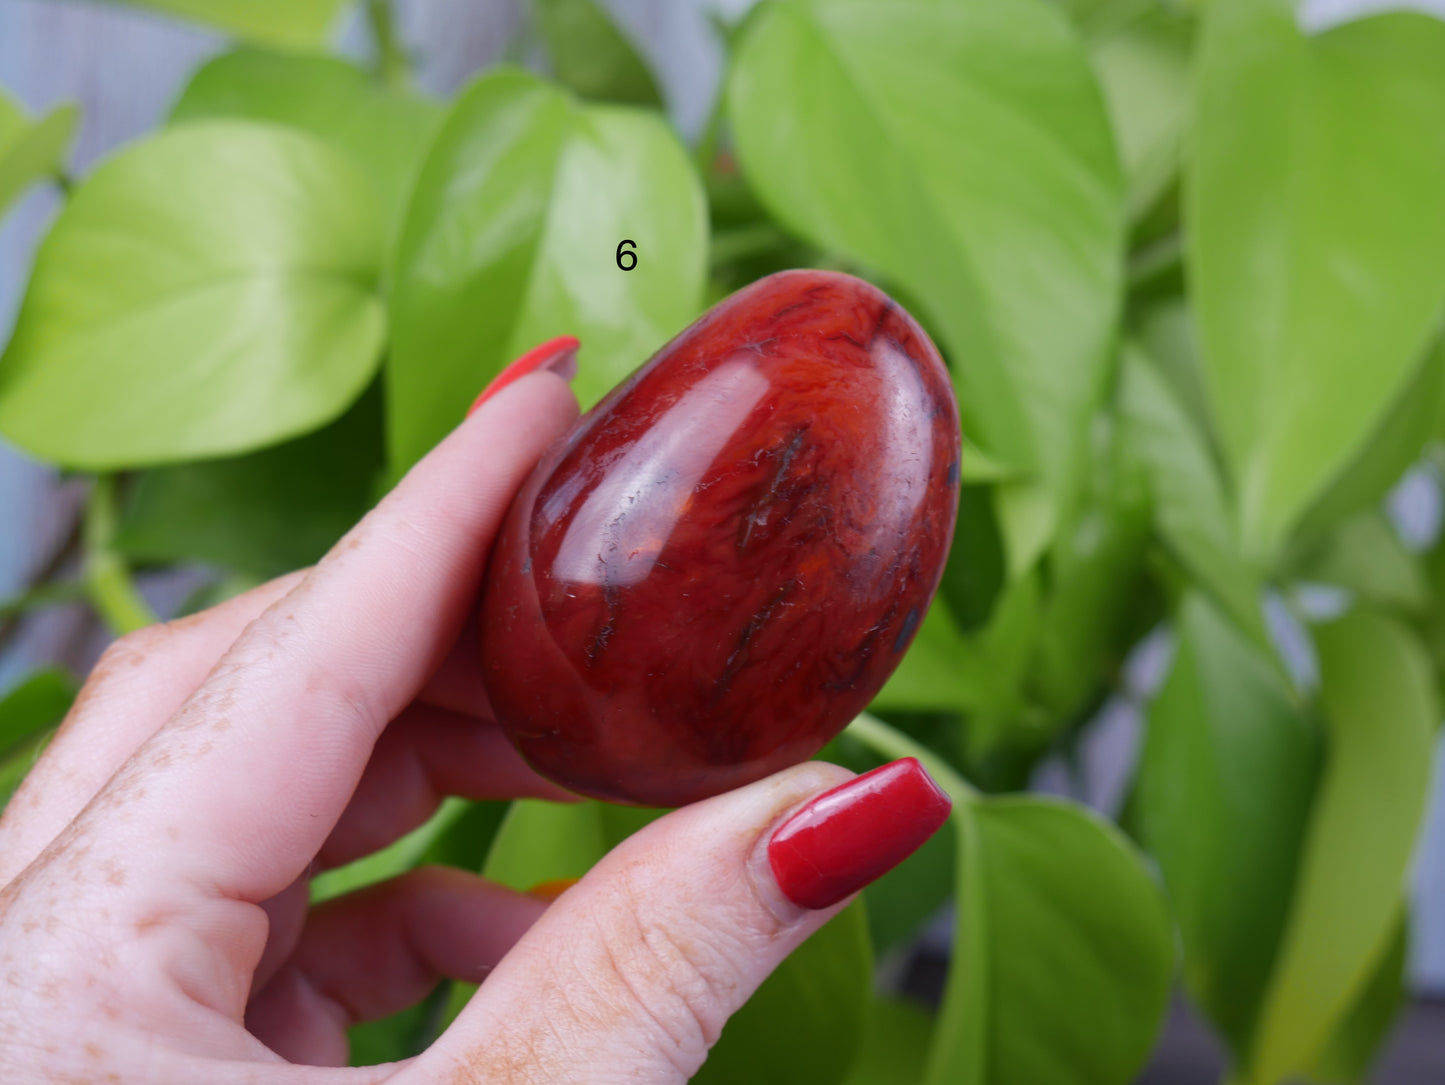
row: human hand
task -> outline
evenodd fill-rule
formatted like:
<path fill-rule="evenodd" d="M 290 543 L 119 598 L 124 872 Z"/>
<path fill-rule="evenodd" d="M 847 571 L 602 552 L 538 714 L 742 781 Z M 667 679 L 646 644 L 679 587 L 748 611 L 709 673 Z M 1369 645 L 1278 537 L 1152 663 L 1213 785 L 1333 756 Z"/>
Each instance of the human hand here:
<path fill-rule="evenodd" d="M 203 613 L 123 637 L 102 658 L 56 737 L 0 820 L 0 1079 L 8 1083 L 456 1085 L 487 1082 L 683 1082 L 695 1072 L 726 1021 L 774 967 L 869 880 L 903 858 L 939 826 L 948 803 L 914 763 L 898 763 L 811 804 L 813 798 L 855 778 L 840 767 L 813 762 L 665 816 L 624 842 L 551 905 L 454 869 L 423 868 L 308 910 L 308 877 L 382 847 L 427 819 L 444 796 L 572 798 L 525 766 L 488 718 L 471 619 L 490 543 L 511 498 L 543 450 L 576 418 L 576 403 L 555 373 L 513 380 L 448 437 L 314 568 L 286 576 Z M 394 1013 L 421 999 L 442 976 L 485 982 L 446 1034 L 413 1060 L 346 1069 L 348 1025 Z"/>

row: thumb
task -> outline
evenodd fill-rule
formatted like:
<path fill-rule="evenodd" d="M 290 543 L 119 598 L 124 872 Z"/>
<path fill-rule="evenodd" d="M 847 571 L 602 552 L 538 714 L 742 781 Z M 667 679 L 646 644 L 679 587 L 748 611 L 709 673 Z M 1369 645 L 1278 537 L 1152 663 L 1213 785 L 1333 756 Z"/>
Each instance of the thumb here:
<path fill-rule="evenodd" d="M 835 765 L 812 762 L 669 814 L 625 840 L 552 905 L 501 961 L 448 1032 L 411 1066 L 421 1081 L 564 1083 L 622 1081 L 655 1085 L 685 1082 L 697 1072 L 727 1021 L 786 956 L 846 905 L 856 891 L 900 862 L 943 825 L 950 801 L 911 757 L 858 777 Z"/>

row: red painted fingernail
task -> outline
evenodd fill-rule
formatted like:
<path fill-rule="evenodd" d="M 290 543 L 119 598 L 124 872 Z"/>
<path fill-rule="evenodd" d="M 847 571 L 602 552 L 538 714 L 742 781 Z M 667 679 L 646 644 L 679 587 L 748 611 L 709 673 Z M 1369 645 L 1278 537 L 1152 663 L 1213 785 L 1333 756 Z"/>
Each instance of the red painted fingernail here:
<path fill-rule="evenodd" d="M 811 910 L 829 907 L 877 879 L 908 857 L 945 823 L 952 803 L 915 758 L 904 758 L 871 771 L 817 797 L 792 816 L 775 832 L 768 845 L 769 861 L 778 884 L 789 900 Z"/>
<path fill-rule="evenodd" d="M 576 353 L 580 345 L 579 340 L 571 336 L 561 336 L 545 342 L 532 349 L 503 369 L 486 387 L 468 410 L 468 416 L 475 412 L 485 401 L 503 388 L 526 374 L 542 369 L 550 369 L 570 381 L 576 375 Z"/>

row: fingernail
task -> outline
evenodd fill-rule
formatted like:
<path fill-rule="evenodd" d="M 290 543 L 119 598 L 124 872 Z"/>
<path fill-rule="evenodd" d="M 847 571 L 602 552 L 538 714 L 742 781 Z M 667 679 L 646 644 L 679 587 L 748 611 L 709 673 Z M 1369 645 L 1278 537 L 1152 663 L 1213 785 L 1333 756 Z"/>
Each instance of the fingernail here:
<path fill-rule="evenodd" d="M 554 879 L 546 880 L 537 884 L 526 890 L 527 895 L 550 902 L 555 900 L 565 891 L 577 883 L 581 879 L 574 877 L 565 877 Z"/>
<path fill-rule="evenodd" d="M 570 381 L 576 374 L 576 353 L 580 345 L 579 340 L 571 336 L 563 336 L 546 341 L 529 351 L 506 367 L 491 381 L 474 402 L 467 412 L 468 416 L 475 412 L 485 401 L 506 386 L 525 375 L 538 370 L 547 369 L 557 373 Z"/>
<path fill-rule="evenodd" d="M 811 909 L 827 908 L 857 891 L 901 863 L 940 828 L 950 813 L 951 801 L 915 758 L 904 758 L 868 772 L 813 799 L 776 830 L 768 845 L 769 861 L 777 883 L 787 897 L 799 906 Z"/>

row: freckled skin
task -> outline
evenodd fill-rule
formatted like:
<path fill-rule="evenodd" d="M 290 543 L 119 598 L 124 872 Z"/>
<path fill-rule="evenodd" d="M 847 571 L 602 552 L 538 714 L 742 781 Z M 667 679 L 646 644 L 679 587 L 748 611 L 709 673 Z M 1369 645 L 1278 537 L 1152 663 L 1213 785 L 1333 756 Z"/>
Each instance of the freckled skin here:
<path fill-rule="evenodd" d="M 539 771 L 580 794 L 640 805 L 679 806 L 747 783 L 812 756 L 866 706 L 900 661 L 937 589 L 955 523 L 960 435 L 955 397 L 938 352 L 918 325 L 881 291 L 848 275 L 793 270 L 770 276 L 727 298 L 660 351 L 581 420 L 563 443 L 546 455 L 516 498 L 493 551 L 482 607 L 482 659 L 490 702 L 513 743 Z"/>

